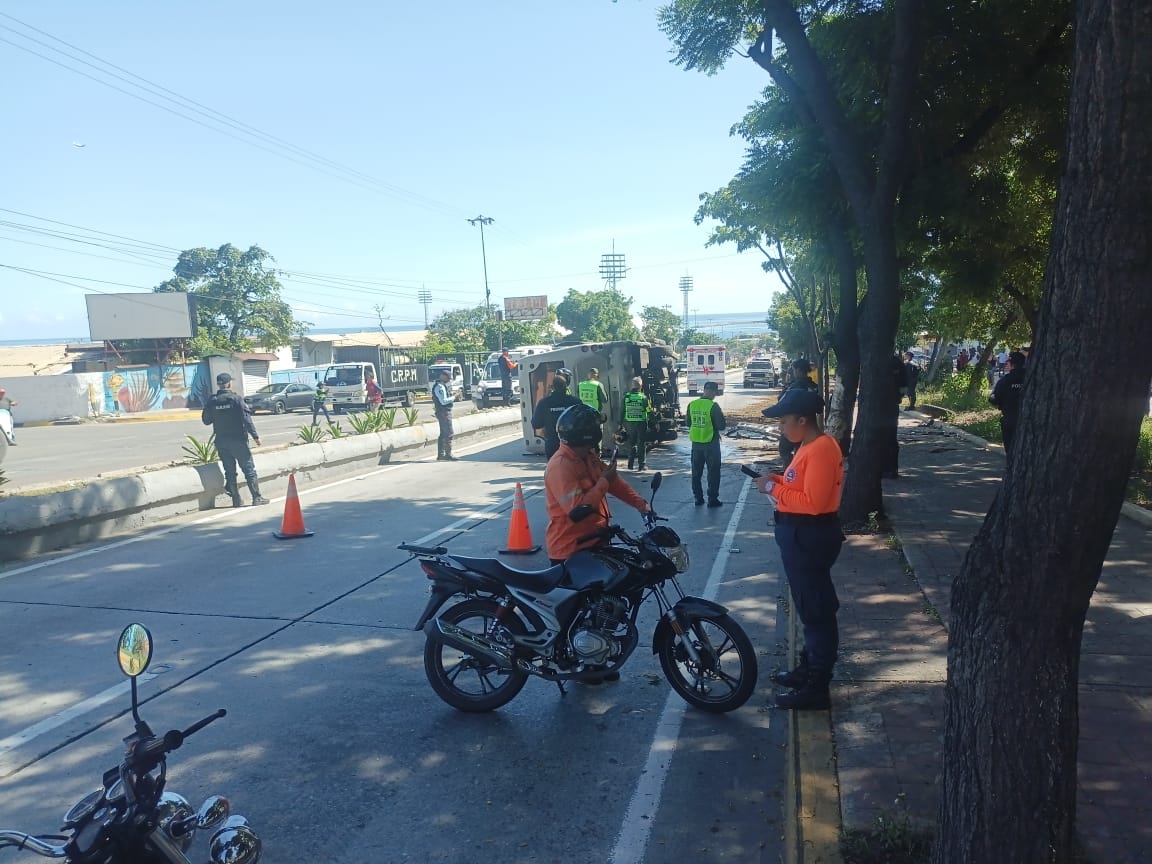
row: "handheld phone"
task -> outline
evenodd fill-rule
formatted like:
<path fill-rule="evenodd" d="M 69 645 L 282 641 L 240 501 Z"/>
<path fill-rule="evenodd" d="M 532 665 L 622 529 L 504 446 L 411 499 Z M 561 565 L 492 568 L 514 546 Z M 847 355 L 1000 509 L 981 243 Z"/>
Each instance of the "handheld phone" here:
<path fill-rule="evenodd" d="M 755 470 L 747 465 L 742 465 L 740 469 L 742 473 L 746 475 L 755 479 L 761 477 L 761 473 Z"/>

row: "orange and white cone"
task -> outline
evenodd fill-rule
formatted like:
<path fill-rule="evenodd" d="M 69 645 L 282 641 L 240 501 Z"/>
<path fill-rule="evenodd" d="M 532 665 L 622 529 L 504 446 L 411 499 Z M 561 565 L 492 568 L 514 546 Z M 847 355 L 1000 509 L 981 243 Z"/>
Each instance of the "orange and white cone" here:
<path fill-rule="evenodd" d="M 306 530 L 299 501 L 294 474 L 290 476 L 281 528 L 279 532 L 273 532 L 278 539 L 290 539 L 313 536 L 314 532 Z"/>
<path fill-rule="evenodd" d="M 524 555 L 536 553 L 541 547 L 533 542 L 521 485 L 518 481 L 516 484 L 506 549 L 500 550 L 500 554 L 511 554 Z"/>

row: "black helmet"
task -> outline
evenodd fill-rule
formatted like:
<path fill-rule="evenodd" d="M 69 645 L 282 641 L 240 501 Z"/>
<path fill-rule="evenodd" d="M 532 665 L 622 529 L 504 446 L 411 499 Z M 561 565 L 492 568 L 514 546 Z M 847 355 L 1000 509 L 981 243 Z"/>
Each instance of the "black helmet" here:
<path fill-rule="evenodd" d="M 582 404 L 569 407 L 558 418 L 556 427 L 557 437 L 563 442 L 576 447 L 585 447 L 598 445 L 602 436 L 599 412 L 587 405 Z"/>

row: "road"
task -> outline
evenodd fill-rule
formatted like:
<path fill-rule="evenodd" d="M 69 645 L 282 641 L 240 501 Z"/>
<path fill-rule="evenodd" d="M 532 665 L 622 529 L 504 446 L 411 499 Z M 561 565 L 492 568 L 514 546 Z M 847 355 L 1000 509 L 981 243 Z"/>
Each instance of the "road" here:
<path fill-rule="evenodd" d="M 2 466 L 10 484 L 6 490 L 67 484 L 82 479 L 136 472 L 144 466 L 164 467 L 189 458 L 182 450 L 190 435 L 204 442 L 212 431 L 201 424 L 199 412 L 187 412 L 157 421 L 116 421 L 85 423 L 77 425 L 21 428 L 17 430 L 18 447 L 10 449 Z M 261 435 L 262 449 L 286 445 L 299 439 L 299 428 L 312 424 L 310 411 L 273 415 L 265 412 L 255 415 L 254 422 Z M 433 420 L 431 402 L 417 403 L 421 423 Z M 459 402 L 454 407 L 455 416 L 464 416 L 475 410 L 472 402 Z M 333 415 L 332 419 L 351 432 L 348 416 Z M 402 409 L 398 409 L 397 419 L 403 420 Z M 260 448 L 253 448 L 258 458 Z"/>
<path fill-rule="evenodd" d="M 315 537 L 287 542 L 272 539 L 281 507 L 227 510 L 170 521 L 149 532 L 0 570 L 0 823 L 28 830 L 54 831 L 64 810 L 98 783 L 101 772 L 115 763 L 130 725 L 128 698 L 112 654 L 122 626 L 139 619 L 155 636 L 154 676 L 141 683 L 142 714 L 158 730 L 184 726 L 222 706 L 229 714 L 192 738 L 169 762 L 169 787 L 196 802 L 211 792 L 224 793 L 264 836 L 267 861 L 510 862 L 589 861 L 640 864 L 778 862 L 781 856 L 784 724 L 766 706 L 779 651 L 779 562 L 766 523 L 769 510 L 732 465 L 725 467 L 720 511 L 692 507 L 684 440 L 653 452 L 649 466 L 666 474 L 656 505 L 690 544 L 693 565 L 681 581 L 688 594 L 714 594 L 747 629 L 760 655 L 760 687 L 745 707 L 718 717 L 688 708 L 671 692 L 647 646 L 655 618 L 650 608 L 640 616 L 641 643 L 618 684 L 571 688 L 563 698 L 555 686 L 533 679 L 512 703 L 488 715 L 463 715 L 443 704 L 428 687 L 422 668 L 423 635 L 411 630 L 426 597 L 426 578 L 395 546 L 399 541 L 436 540 L 463 554 L 490 554 L 504 544 L 513 483 L 524 483 L 533 536 L 543 540 L 542 460 L 523 457 L 521 445 L 510 437 L 463 450 L 460 463 L 398 462 L 353 478 L 301 490 L 305 519 Z M 635 512 L 619 504 L 615 513 L 625 526 L 639 526 Z M 650 475 L 627 474 L 642 492 Z M 190 857 L 204 859 L 202 840 Z"/>

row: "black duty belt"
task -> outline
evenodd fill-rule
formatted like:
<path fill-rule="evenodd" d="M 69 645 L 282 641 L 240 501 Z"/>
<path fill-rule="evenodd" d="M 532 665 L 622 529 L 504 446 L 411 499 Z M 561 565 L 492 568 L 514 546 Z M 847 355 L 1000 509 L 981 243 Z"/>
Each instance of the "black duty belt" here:
<path fill-rule="evenodd" d="M 839 525 L 839 518 L 836 512 L 816 515 L 808 514 L 803 514 L 775 511 L 775 524 L 782 524 Z"/>

